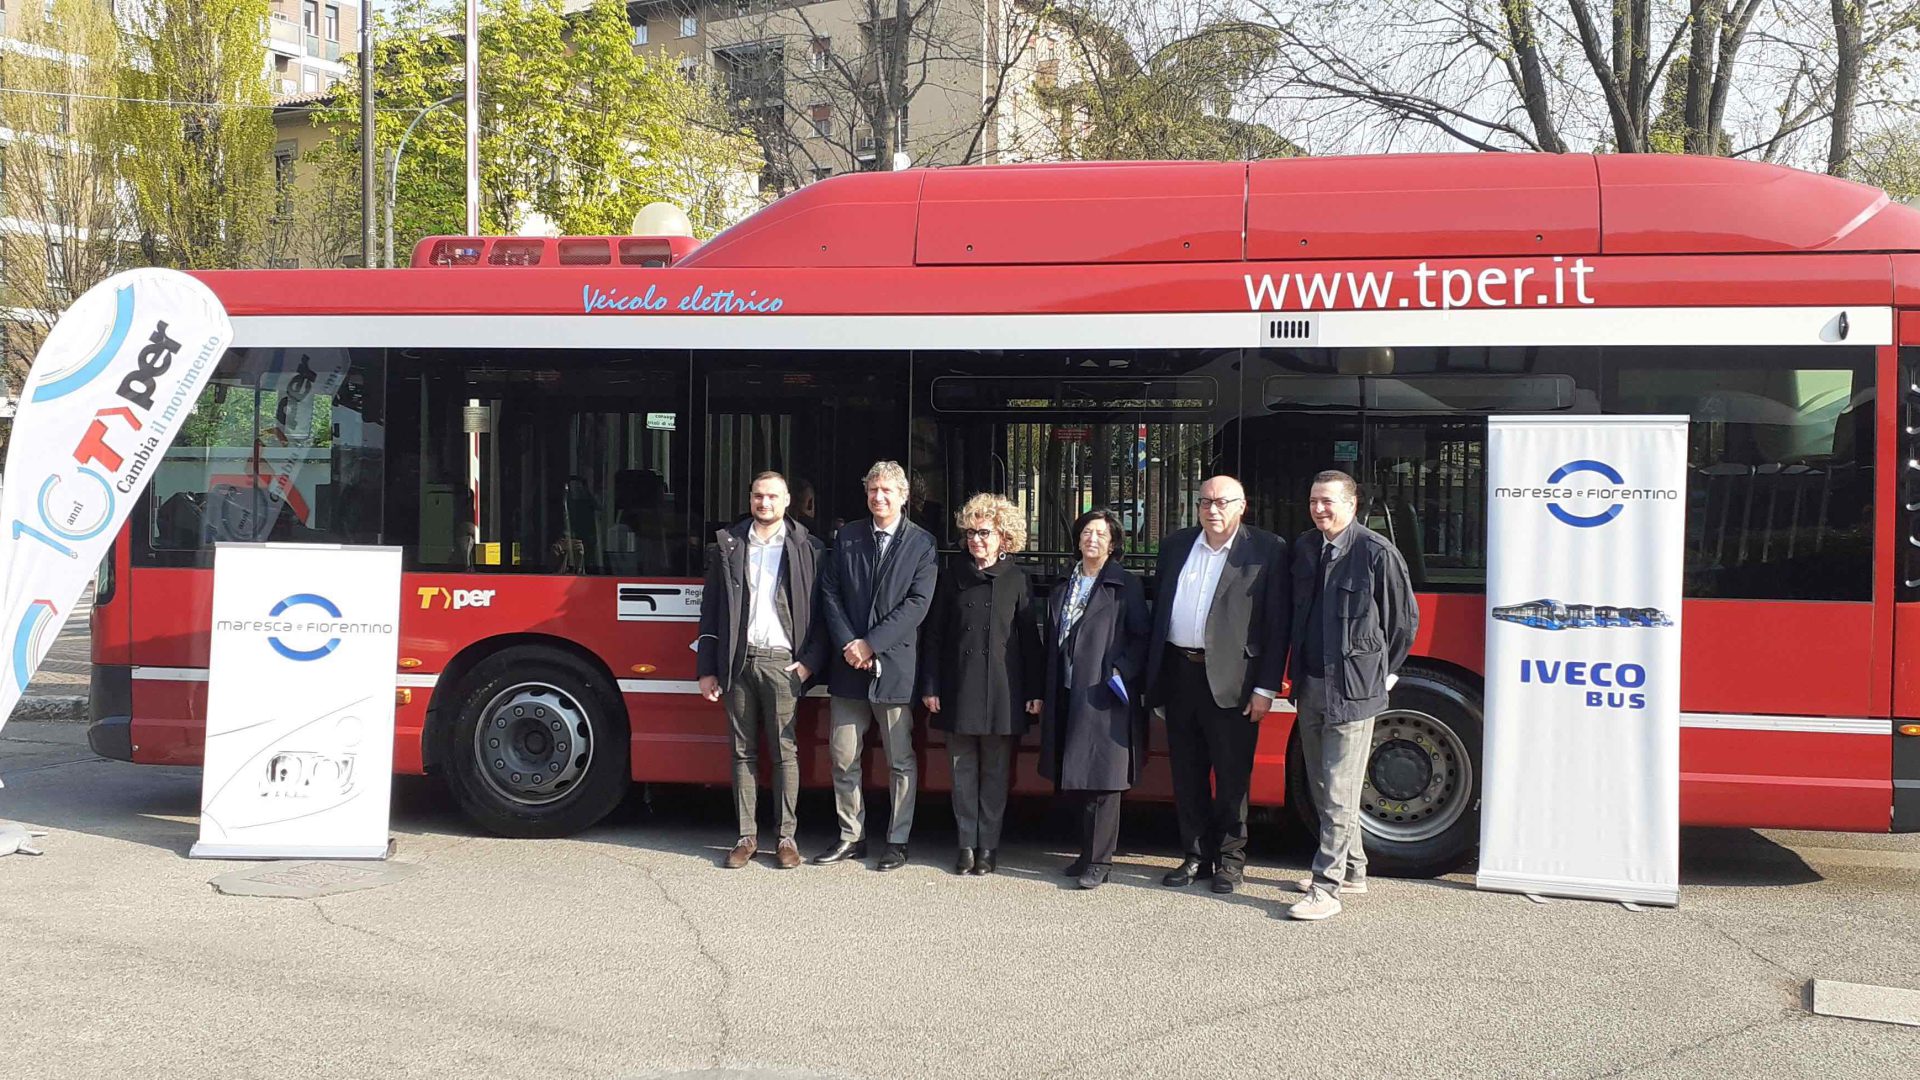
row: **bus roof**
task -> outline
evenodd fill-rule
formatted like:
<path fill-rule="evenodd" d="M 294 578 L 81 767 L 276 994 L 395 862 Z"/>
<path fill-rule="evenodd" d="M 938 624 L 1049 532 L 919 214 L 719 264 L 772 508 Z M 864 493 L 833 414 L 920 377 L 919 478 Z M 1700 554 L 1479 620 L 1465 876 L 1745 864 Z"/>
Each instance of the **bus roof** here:
<path fill-rule="evenodd" d="M 727 230 L 675 263 L 686 268 L 876 267 L 1201 262 L 1443 257 L 1899 252 L 1920 250 L 1920 211 L 1892 202 L 1879 188 L 1780 166 L 1712 157 L 1651 154 L 1563 155 L 1502 153 L 1274 159 L 1247 163 L 1179 162 L 1077 163 L 965 167 L 848 174 L 808 185 Z"/>

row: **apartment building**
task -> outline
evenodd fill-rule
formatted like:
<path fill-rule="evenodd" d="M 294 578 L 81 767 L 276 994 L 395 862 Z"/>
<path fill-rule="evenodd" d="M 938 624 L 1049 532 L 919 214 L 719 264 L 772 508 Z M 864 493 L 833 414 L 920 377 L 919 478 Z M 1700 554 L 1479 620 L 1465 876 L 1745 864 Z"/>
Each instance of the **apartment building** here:
<path fill-rule="evenodd" d="M 357 50 L 360 7 L 357 0 L 270 0 L 267 40 L 272 95 L 277 99 L 326 91 L 346 77 L 349 70 L 342 57 Z"/>

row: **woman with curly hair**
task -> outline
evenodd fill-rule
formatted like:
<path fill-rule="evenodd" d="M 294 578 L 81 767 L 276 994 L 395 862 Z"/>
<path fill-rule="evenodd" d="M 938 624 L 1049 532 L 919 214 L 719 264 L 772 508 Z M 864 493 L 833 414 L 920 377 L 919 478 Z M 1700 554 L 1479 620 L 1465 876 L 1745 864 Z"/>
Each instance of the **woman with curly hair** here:
<path fill-rule="evenodd" d="M 1001 495 L 977 494 L 955 515 L 965 547 L 940 574 L 932 608 L 922 630 L 921 696 L 934 728 L 946 732 L 953 777 L 952 800 L 958 827 L 956 874 L 984 875 L 994 873 L 1016 744 L 1040 710 L 1043 655 L 1027 575 L 1009 558 L 1026 544 L 1026 524 L 1021 510 Z"/>

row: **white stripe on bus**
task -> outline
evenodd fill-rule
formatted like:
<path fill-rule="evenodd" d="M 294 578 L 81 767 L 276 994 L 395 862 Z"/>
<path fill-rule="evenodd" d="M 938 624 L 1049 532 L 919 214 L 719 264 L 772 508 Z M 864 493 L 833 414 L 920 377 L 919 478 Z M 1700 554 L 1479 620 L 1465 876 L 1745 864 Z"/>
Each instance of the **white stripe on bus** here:
<path fill-rule="evenodd" d="M 1681 726 L 1694 729 L 1790 732 L 1821 734 L 1891 735 L 1891 720 L 1884 718 L 1845 718 L 1778 715 L 1682 713 Z M 697 681 L 680 680 L 620 679 L 617 686 L 625 694 L 694 695 L 699 693 Z M 133 678 L 145 681 L 168 682 L 206 682 L 208 677 L 206 669 L 138 666 L 133 669 Z M 401 674 L 396 677 L 398 687 L 433 688 L 439 679 L 438 674 Z M 1275 712 L 1295 712 L 1292 703 L 1281 700 L 1275 704 Z M 821 697 L 829 695 L 825 686 L 811 688 L 808 696 Z"/>
<path fill-rule="evenodd" d="M 1103 314 L 727 316 L 631 315 L 346 315 L 246 316 L 234 318 L 235 345 L 264 347 L 515 348 L 712 348 L 770 350 L 917 350 L 934 340 L 963 349 L 1249 348 L 1262 346 L 1267 319 L 1285 317 L 1313 323 L 1312 344 L 1321 347 L 1456 345 L 1724 345 L 1884 345 L 1893 342 L 1893 309 L 1873 306 L 1765 307 L 1535 308 L 1380 311 L 1112 313 Z M 1842 340 L 1836 330 L 1840 315 L 1847 315 L 1848 333 Z"/>

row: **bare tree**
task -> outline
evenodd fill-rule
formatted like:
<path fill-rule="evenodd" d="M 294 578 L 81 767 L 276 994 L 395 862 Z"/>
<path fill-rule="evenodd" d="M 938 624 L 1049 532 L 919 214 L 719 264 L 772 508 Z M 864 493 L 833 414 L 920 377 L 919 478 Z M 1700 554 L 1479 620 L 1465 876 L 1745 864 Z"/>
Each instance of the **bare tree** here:
<path fill-rule="evenodd" d="M 1068 30 L 1075 64 L 1041 96 L 1055 109 L 1062 132 L 1059 140 L 1064 156 L 1093 159 L 1243 159 L 1290 155 L 1299 152 L 1290 141 L 1252 117 L 1259 112 L 1260 96 L 1281 58 L 1282 37 L 1268 25 L 1243 19 L 1210 0 L 1092 0 L 1057 10 L 1056 20 Z"/>
<path fill-rule="evenodd" d="M 1032 74 L 1032 49 L 1052 10 L 1051 0 L 831 0 L 799 6 L 761 6 L 744 1 L 733 15 L 719 17 L 709 26 L 717 72 L 740 119 L 755 132 L 768 159 L 764 182 L 779 191 L 825 171 L 895 168 L 897 154 L 905 150 L 922 163 L 959 164 L 1004 158 L 1012 149 L 996 121 L 1003 117 L 1008 100 Z"/>
<path fill-rule="evenodd" d="M 1283 10 L 1277 0 L 1254 0 L 1287 41 L 1288 65 L 1280 98 L 1309 126 L 1341 125 L 1333 143 L 1344 150 L 1456 144 L 1482 149 L 1669 151 L 1730 154 L 1822 164 L 1842 172 L 1857 108 L 1898 108 L 1898 59 L 1914 25 L 1914 0 L 1610 0 L 1388 0 L 1382 5 L 1343 0 L 1306 0 Z M 1829 137 L 1819 157 L 1805 135 L 1825 126 Z"/>

